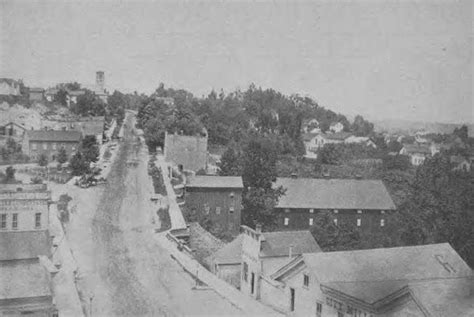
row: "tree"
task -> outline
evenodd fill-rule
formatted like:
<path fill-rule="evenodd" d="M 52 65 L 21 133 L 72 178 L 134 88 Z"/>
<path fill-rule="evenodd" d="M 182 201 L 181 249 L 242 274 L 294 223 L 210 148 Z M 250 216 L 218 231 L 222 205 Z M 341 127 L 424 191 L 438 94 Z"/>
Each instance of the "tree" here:
<path fill-rule="evenodd" d="M 218 165 L 220 169 L 219 170 L 219 176 L 237 176 L 241 175 L 241 171 L 240 158 L 238 151 L 233 147 L 228 147 L 226 151 L 224 152 Z"/>
<path fill-rule="evenodd" d="M 60 88 L 56 94 L 54 96 L 54 101 L 64 106 L 67 106 L 67 93 L 66 89 L 62 88 Z"/>
<path fill-rule="evenodd" d="M 389 170 L 395 169 L 402 170 L 406 170 L 410 169 L 411 165 L 409 157 L 405 155 L 386 155 L 383 159 L 383 165 L 384 169 Z"/>
<path fill-rule="evenodd" d="M 336 165 L 340 163 L 342 154 L 339 148 L 336 144 L 325 144 L 318 154 L 318 158 L 317 159 L 319 163 L 324 164 Z"/>
<path fill-rule="evenodd" d="M 44 167 L 48 165 L 48 158 L 45 154 L 41 154 L 38 159 L 38 165 Z"/>
<path fill-rule="evenodd" d="M 106 104 L 92 92 L 87 89 L 84 94 L 77 97 L 77 102 L 71 106 L 71 110 L 74 114 L 82 116 L 102 116 L 106 115 Z"/>
<path fill-rule="evenodd" d="M 96 138 L 95 136 L 87 136 L 82 140 L 81 147 L 81 151 L 85 160 L 89 162 L 95 162 L 99 159 L 100 151 L 99 147 L 97 143 Z"/>
<path fill-rule="evenodd" d="M 243 168 L 242 177 L 244 185 L 243 200 L 243 223 L 247 225 L 253 226 L 258 222 L 268 229 L 275 228 L 277 216 L 275 213 L 275 207 L 280 196 L 284 194 L 284 190 L 282 187 L 274 188 L 274 184 L 277 175 L 276 166 L 276 153 L 270 142 L 263 138 L 252 138 L 244 149 L 243 153 L 242 164 Z"/>
<path fill-rule="evenodd" d="M 90 162 L 86 160 L 84 156 L 80 153 L 82 152 L 78 152 L 72 156 L 69 163 L 69 166 L 71 170 L 73 176 L 78 176 L 86 174 L 90 172 Z"/>
<path fill-rule="evenodd" d="M 5 183 L 10 183 L 15 181 L 15 168 L 14 170 L 13 166 L 8 166 L 6 169 L 5 179 Z"/>
<path fill-rule="evenodd" d="M 63 164 L 68 160 L 66 149 L 63 147 L 61 147 L 58 152 L 57 157 L 57 159 L 58 163 Z"/>
<path fill-rule="evenodd" d="M 468 138 L 468 129 L 466 125 L 464 125 L 459 128 L 455 128 L 453 132 L 453 135 L 457 136 L 465 143 L 467 142 Z"/>
<path fill-rule="evenodd" d="M 357 115 L 354 120 L 353 124 L 351 125 L 351 129 L 353 133 L 357 136 L 366 136 L 370 135 L 373 131 L 374 127 L 374 124 L 366 120 L 361 116 Z"/>

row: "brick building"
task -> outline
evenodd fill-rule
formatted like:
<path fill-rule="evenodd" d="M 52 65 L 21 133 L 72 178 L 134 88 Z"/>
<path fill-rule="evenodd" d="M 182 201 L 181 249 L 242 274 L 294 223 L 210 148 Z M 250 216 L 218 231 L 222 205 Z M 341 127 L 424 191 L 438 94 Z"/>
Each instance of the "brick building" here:
<path fill-rule="evenodd" d="M 377 316 L 468 316 L 467 310 L 473 312 L 472 270 L 448 243 L 405 247 L 349 251 L 311 253 L 298 256 L 271 274 L 269 282 L 262 284 L 262 294 L 261 301 L 293 316 L 335 316 L 339 317 L 350 316 L 372 317 Z"/>
<path fill-rule="evenodd" d="M 46 185 L 2 184 L 0 188 L 0 315 L 16 316 L 21 315 L 48 316 L 57 316 L 57 310 L 54 304 L 52 282 L 52 272 L 47 269 L 45 262 L 51 263 L 51 238 L 49 232 L 49 212 L 50 194 L 47 190 Z"/>
<path fill-rule="evenodd" d="M 301 178 L 278 178 L 275 186 L 281 186 L 287 190 L 279 200 L 276 207 L 279 215 L 278 224 L 280 228 L 289 230 L 302 229 L 310 229 L 314 224 L 315 215 L 320 211 L 332 211 L 335 224 L 351 223 L 358 227 L 368 230 L 381 229 L 388 223 L 390 212 L 397 209 L 382 181 L 378 180 L 346 179 L 323 179 Z"/>
<path fill-rule="evenodd" d="M 185 198 L 186 210 L 201 219 L 208 216 L 214 226 L 217 230 L 230 232 L 232 234 L 238 234 L 241 221 L 242 197 L 243 184 L 241 176 L 195 176 L 188 179 L 185 189 Z"/>
<path fill-rule="evenodd" d="M 50 162 L 56 159 L 59 149 L 61 148 L 65 148 L 68 158 L 72 156 L 78 150 L 82 137 L 81 132 L 75 131 L 64 131 L 42 130 L 27 130 L 25 133 L 22 145 L 22 149 L 23 153 L 30 157 L 32 161 L 38 160 L 41 154 L 45 154 Z"/>

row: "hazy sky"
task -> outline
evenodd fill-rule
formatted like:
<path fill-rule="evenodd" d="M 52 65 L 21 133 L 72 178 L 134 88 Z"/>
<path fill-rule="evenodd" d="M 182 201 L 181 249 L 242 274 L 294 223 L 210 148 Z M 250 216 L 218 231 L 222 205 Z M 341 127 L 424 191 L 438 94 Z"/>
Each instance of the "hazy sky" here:
<path fill-rule="evenodd" d="M 170 86 L 188 89 L 199 97 L 212 89 L 229 91 L 238 87 L 245 89 L 251 81 L 265 88 L 270 87 L 286 93 L 308 94 L 324 106 L 349 115 L 360 113 L 370 118 L 390 118 L 450 122 L 474 122 L 472 71 L 473 34 L 471 1 L 442 0 L 410 1 L 345 1 L 285 2 L 281 1 L 255 2 L 207 2 L 95 1 L 91 2 L 51 1 L 32 2 L 1 0 L 0 77 L 23 78 L 27 85 L 47 87 L 59 82 L 76 81 L 86 84 L 95 82 L 95 70 L 105 70 L 106 84 L 110 90 L 152 92 L 161 81 Z"/>

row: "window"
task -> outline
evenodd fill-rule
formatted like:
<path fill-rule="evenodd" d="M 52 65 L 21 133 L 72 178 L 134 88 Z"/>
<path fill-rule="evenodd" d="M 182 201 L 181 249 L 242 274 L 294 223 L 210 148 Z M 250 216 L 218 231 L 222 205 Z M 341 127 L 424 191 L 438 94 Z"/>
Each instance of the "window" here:
<path fill-rule="evenodd" d="M 41 213 L 35 213 L 35 228 L 40 228 L 41 226 Z"/>
<path fill-rule="evenodd" d="M 232 191 L 229 196 L 231 197 L 229 198 L 234 198 L 234 194 Z"/>
<path fill-rule="evenodd" d="M 317 302 L 316 305 L 316 315 L 317 317 L 321 317 L 322 315 L 322 303 Z"/>
<path fill-rule="evenodd" d="M 381 219 L 380 222 L 380 226 L 383 227 L 385 226 L 385 219 Z"/>
<path fill-rule="evenodd" d="M 338 219 L 337 218 L 333 218 L 335 219 L 333 220 L 335 225 L 337 226 L 338 224 Z"/>
<path fill-rule="evenodd" d="M 45 142 L 43 142 L 42 146 L 43 144 L 43 150 L 46 150 L 47 148 L 47 143 Z"/>
<path fill-rule="evenodd" d="M 18 214 L 16 213 L 15 212 L 12 216 L 12 229 L 18 229 Z"/>
<path fill-rule="evenodd" d="M 309 276 L 305 274 L 303 276 L 303 285 L 306 287 L 310 286 L 309 285 Z"/>
<path fill-rule="evenodd" d="M 314 209 L 309 209 L 309 213 L 314 213 Z"/>
<path fill-rule="evenodd" d="M 52 149 L 55 150 L 56 150 L 56 143 L 52 143 Z"/>
<path fill-rule="evenodd" d="M 0 229 L 6 229 L 7 219 L 7 214 L 0 214 Z"/>
<path fill-rule="evenodd" d="M 357 210 L 358 215 L 359 214 L 362 214 L 362 210 Z"/>
<path fill-rule="evenodd" d="M 312 226 L 313 224 L 313 218 L 310 218 L 309 221 L 309 225 Z"/>
<path fill-rule="evenodd" d="M 360 227 L 361 225 L 361 220 L 359 217 L 357 220 L 357 226 Z"/>
<path fill-rule="evenodd" d="M 243 264 L 243 277 L 244 281 L 246 281 L 247 283 L 248 279 L 248 265 L 245 261 Z"/>
<path fill-rule="evenodd" d="M 216 214 L 220 214 L 221 212 L 221 207 L 216 207 Z"/>
<path fill-rule="evenodd" d="M 33 150 L 37 150 L 37 143 L 32 143 L 32 148 Z"/>
<path fill-rule="evenodd" d="M 285 208 L 285 213 L 289 213 L 290 211 L 291 210 L 287 208 L 286 210 Z"/>
<path fill-rule="evenodd" d="M 284 225 L 287 226 L 288 226 L 289 222 L 289 218 L 284 218 Z"/>

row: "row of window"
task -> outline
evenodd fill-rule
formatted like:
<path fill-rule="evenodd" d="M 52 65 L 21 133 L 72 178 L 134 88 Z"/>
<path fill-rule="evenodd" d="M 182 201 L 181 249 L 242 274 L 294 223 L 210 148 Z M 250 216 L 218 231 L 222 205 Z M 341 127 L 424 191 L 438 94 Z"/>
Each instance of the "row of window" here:
<path fill-rule="evenodd" d="M 14 230 L 18 229 L 18 213 L 13 213 L 11 218 L 11 228 Z M 7 214 L 3 213 L 4 214 L 0 214 L 0 229 L 7 229 Z M 37 229 L 41 228 L 41 213 L 35 213 L 35 228 Z"/>
<path fill-rule="evenodd" d="M 359 228 L 362 224 L 362 220 L 361 218 L 357 218 L 356 220 L 356 224 Z M 289 225 L 290 218 L 286 217 L 284 219 L 284 225 L 287 226 Z M 380 227 L 384 227 L 385 225 L 385 219 L 380 219 Z M 309 226 L 313 226 L 314 222 L 314 220 L 313 218 L 309 218 Z M 334 218 L 334 224 L 337 225 L 338 223 L 338 219 L 336 218 Z"/>
<path fill-rule="evenodd" d="M 308 210 L 309 212 L 309 213 L 313 214 L 315 211 L 316 210 L 312 208 Z M 333 213 L 338 214 L 339 212 L 339 210 L 335 209 L 331 211 L 333 211 Z M 286 208 L 285 211 L 285 213 L 290 213 L 290 209 L 288 208 Z M 361 214 L 364 212 L 361 210 L 357 210 L 357 214 Z M 380 210 L 381 215 L 382 214 L 385 214 L 385 211 L 384 210 Z"/>
<path fill-rule="evenodd" d="M 207 205 L 205 205 L 204 208 L 205 214 L 210 214 L 211 208 Z M 220 206 L 217 206 L 215 209 L 215 214 L 219 215 L 221 213 L 221 209 L 222 210 Z M 229 213 L 231 213 L 232 214 L 235 210 L 233 206 L 232 206 L 230 207 L 229 208 Z"/>
<path fill-rule="evenodd" d="M 32 148 L 33 150 L 37 150 L 38 146 L 38 144 L 41 144 L 43 149 L 43 150 L 47 150 L 48 146 L 48 144 L 51 144 L 51 148 L 54 150 L 55 150 L 59 147 L 61 147 L 65 148 L 66 146 L 66 144 L 65 143 L 61 144 L 62 143 L 58 143 L 52 142 L 54 143 L 42 142 L 44 143 L 32 143 Z M 76 149 L 75 146 L 72 146 L 72 150 L 74 150 Z"/>

